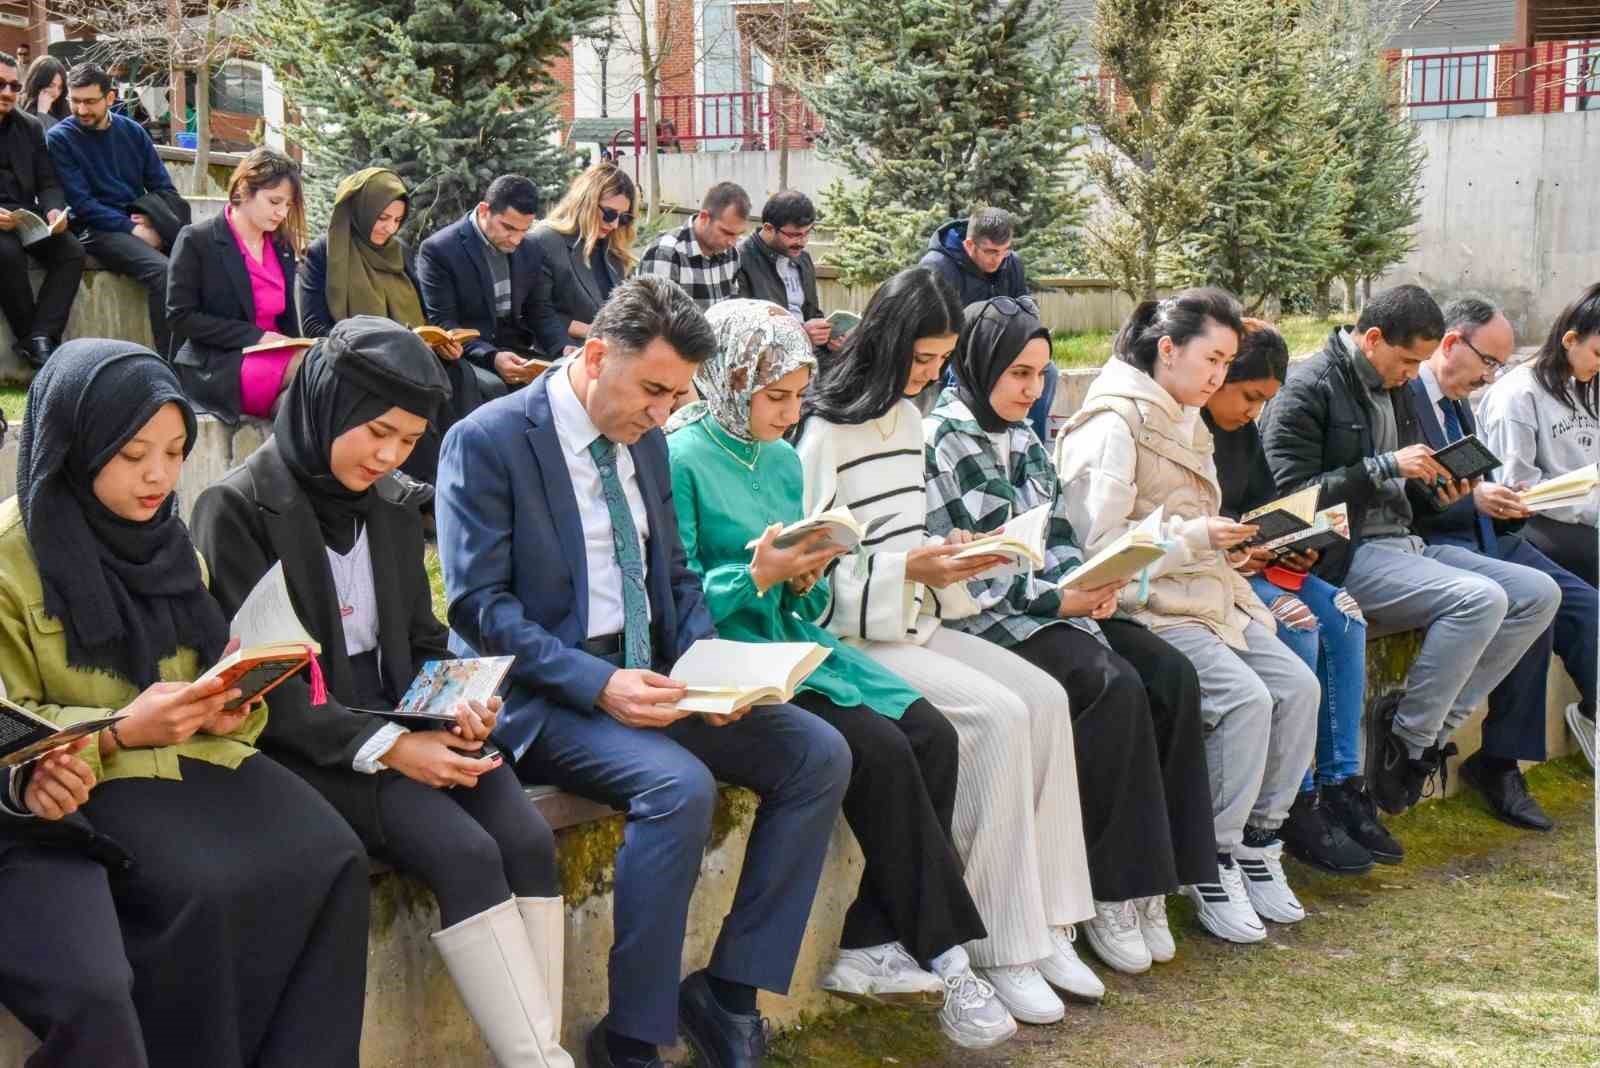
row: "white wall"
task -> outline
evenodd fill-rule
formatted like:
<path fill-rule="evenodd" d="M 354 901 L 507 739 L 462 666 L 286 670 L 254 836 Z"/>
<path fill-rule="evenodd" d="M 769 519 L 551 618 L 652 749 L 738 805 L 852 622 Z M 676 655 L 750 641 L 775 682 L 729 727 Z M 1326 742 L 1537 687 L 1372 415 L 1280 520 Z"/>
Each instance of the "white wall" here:
<path fill-rule="evenodd" d="M 735 181 L 746 189 L 757 209 L 770 196 L 778 191 L 778 153 L 774 151 L 706 151 L 679 153 L 662 153 L 660 163 L 662 198 L 665 203 L 683 206 L 697 206 L 706 189 L 720 181 Z M 790 151 L 790 186 L 814 198 L 836 178 L 845 178 L 844 172 L 834 164 L 822 161 L 814 149 Z M 624 164 L 632 167 L 631 159 Z"/>

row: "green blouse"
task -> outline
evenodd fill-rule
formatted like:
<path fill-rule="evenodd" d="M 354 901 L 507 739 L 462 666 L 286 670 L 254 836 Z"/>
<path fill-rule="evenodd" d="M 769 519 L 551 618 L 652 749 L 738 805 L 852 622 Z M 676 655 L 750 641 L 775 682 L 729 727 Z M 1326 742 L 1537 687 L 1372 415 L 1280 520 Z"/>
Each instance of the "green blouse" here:
<path fill-rule="evenodd" d="M 830 600 L 825 578 L 802 597 L 794 594 L 786 583 L 759 594 L 751 576 L 749 542 L 760 537 L 770 524 L 795 522 L 803 517 L 803 471 L 798 456 L 786 441 L 759 445 L 739 441 L 722 430 L 707 416 L 668 435 L 675 506 L 688 565 L 700 576 L 709 608 L 721 637 L 749 642 L 815 642 L 834 650 L 800 689 L 820 694 L 841 707 L 864 706 L 895 720 L 921 696 L 896 675 L 811 622 L 826 610 Z"/>

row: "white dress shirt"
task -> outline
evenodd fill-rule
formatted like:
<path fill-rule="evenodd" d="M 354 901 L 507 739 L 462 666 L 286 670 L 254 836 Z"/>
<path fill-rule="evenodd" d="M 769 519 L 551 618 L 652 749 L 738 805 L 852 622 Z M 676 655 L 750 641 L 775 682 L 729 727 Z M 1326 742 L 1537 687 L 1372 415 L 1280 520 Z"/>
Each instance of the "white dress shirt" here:
<path fill-rule="evenodd" d="M 563 363 L 550 372 L 548 395 L 555 426 L 577 501 L 584 539 L 588 579 L 588 639 L 620 633 L 624 630 L 623 577 L 616 561 L 610 512 L 606 504 L 599 471 L 588 450 L 600 435 L 570 382 L 570 363 Z M 648 576 L 648 556 L 644 548 L 649 536 L 648 519 L 630 450 L 625 445 L 616 446 L 617 470 L 641 543 L 641 555 Z"/>

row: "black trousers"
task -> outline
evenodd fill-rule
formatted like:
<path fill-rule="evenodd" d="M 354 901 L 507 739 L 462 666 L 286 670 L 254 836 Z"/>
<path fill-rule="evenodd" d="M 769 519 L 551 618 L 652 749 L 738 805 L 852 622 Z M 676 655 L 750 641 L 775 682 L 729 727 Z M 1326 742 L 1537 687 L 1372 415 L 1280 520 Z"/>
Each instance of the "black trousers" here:
<path fill-rule="evenodd" d="M 156 352 L 164 357 L 171 356 L 171 336 L 166 317 L 168 258 L 166 254 L 152 247 L 131 233 L 88 230 L 83 235 L 83 248 L 108 270 L 130 276 L 146 290 L 149 318 Z"/>
<path fill-rule="evenodd" d="M 841 949 L 864 948 L 898 940 L 923 965 L 953 946 L 986 937 L 986 929 L 965 884 L 962 865 L 951 840 L 959 761 L 957 732 L 939 711 L 925 700 L 916 701 L 896 721 L 862 706 L 843 708 L 815 692 L 798 694 L 792 703 L 822 718 L 845 738 L 854 762 L 842 809 L 866 861 L 858 893 L 846 917 L 840 941 Z"/>
<path fill-rule="evenodd" d="M 85 255 L 82 247 L 71 233 L 62 233 L 25 248 L 13 232 L 0 232 L 0 307 L 19 345 L 38 335 L 59 342 L 82 278 Z M 44 267 L 45 277 L 36 298 L 32 290 L 28 273 L 30 257 Z"/>
<path fill-rule="evenodd" d="M 1551 559 L 1592 586 L 1600 587 L 1600 541 L 1594 528 L 1559 521 L 1544 515 L 1534 515 L 1526 524 L 1522 532 L 1527 540 Z"/>
<path fill-rule="evenodd" d="M 145 1042 L 133 1001 L 134 974 L 126 957 L 105 867 L 68 849 L 12 843 L 0 845 L 0 994 L 0 999 L 43 1044 L 26 1062 L 27 1068 L 146 1068 Z"/>
<path fill-rule="evenodd" d="M 1216 881 L 1216 855 L 1208 774 L 1204 756 L 1198 679 L 1188 659 L 1146 628 L 1127 621 L 1107 620 L 1100 623 L 1111 649 L 1077 627 L 1058 623 L 1042 628 L 1012 651 L 1054 676 L 1068 692 L 1078 762 L 1080 799 L 1093 893 L 1098 901 L 1119 901 L 1174 892 L 1178 885 Z"/>

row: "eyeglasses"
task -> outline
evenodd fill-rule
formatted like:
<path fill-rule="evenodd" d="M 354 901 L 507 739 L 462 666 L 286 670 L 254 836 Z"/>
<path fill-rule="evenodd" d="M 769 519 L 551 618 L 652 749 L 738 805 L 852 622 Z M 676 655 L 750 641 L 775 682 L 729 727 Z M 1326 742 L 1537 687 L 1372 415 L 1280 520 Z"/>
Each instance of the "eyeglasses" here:
<path fill-rule="evenodd" d="M 1008 296 L 992 297 L 985 304 L 983 314 L 992 308 L 1008 319 L 1020 313 L 1025 313 L 1036 318 L 1040 317 L 1037 304 L 1031 297 L 1025 296 L 1013 298 Z"/>
<path fill-rule="evenodd" d="M 1486 369 L 1487 377 L 1492 379 L 1505 369 L 1505 364 L 1479 351 L 1466 336 L 1462 335 L 1458 339 L 1469 348 L 1479 359 Z"/>
<path fill-rule="evenodd" d="M 635 215 L 630 212 L 619 212 L 615 209 L 601 205 L 599 209 L 602 220 L 607 224 L 615 223 L 622 228 L 630 227 L 635 220 Z"/>
<path fill-rule="evenodd" d="M 21 81 L 13 80 L 0 80 L 0 92 L 20 93 L 23 89 L 24 85 Z"/>

